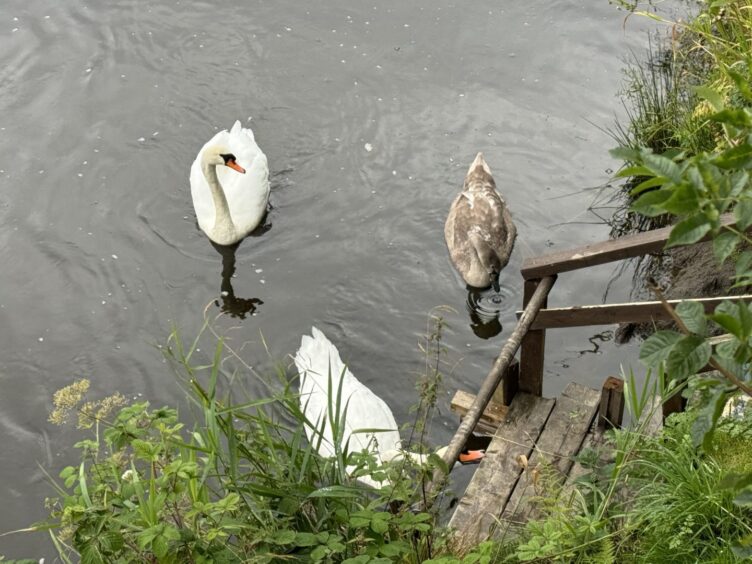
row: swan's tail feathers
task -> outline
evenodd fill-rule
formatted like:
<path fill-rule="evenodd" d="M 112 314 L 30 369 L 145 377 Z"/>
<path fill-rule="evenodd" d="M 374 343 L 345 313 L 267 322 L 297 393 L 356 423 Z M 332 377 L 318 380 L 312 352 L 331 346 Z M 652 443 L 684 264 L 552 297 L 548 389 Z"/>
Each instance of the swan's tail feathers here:
<path fill-rule="evenodd" d="M 236 120 L 233 125 L 230 131 L 231 134 L 236 134 L 241 132 L 242 126 L 240 120 Z"/>
<path fill-rule="evenodd" d="M 320 330 L 312 326 L 312 336 L 302 335 L 301 344 L 296 354 L 295 362 L 302 379 L 306 375 L 311 375 L 325 391 L 328 386 L 324 385 L 330 377 L 334 380 L 342 380 L 347 369 L 341 359 L 337 349 Z"/>

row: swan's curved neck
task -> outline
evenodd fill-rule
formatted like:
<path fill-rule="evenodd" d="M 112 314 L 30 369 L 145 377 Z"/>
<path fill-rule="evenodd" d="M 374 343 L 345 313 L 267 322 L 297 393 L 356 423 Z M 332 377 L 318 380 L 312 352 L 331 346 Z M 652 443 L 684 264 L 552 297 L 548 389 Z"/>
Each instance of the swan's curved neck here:
<path fill-rule="evenodd" d="M 227 199 L 216 172 L 216 165 L 206 163 L 202 163 L 202 170 L 209 186 L 215 209 L 215 216 L 214 231 L 223 230 L 234 232 L 234 228 Z"/>

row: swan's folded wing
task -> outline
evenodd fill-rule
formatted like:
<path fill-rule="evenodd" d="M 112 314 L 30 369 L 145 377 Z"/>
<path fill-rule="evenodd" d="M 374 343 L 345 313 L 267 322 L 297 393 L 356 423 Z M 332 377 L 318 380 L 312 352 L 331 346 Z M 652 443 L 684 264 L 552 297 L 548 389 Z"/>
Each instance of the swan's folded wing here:
<path fill-rule="evenodd" d="M 319 449 L 320 454 L 330 457 L 333 453 L 332 443 L 333 438 L 328 414 L 330 378 L 334 405 L 337 392 L 341 389 L 341 403 L 339 417 L 345 417 L 345 429 L 342 439 L 342 446 L 348 445 L 350 453 L 378 446 L 379 452 L 400 448 L 400 438 L 397 424 L 391 411 L 386 403 L 358 380 L 354 376 L 342 361 L 338 351 L 322 332 L 313 327 L 313 337 L 303 336 L 295 360 L 301 379 L 300 383 L 301 405 L 308 419 L 321 430 L 322 422 L 326 421 L 323 427 L 325 442 Z M 306 429 L 310 441 L 316 442 L 319 436 L 311 429 Z M 371 429 L 367 432 L 358 432 Z"/>

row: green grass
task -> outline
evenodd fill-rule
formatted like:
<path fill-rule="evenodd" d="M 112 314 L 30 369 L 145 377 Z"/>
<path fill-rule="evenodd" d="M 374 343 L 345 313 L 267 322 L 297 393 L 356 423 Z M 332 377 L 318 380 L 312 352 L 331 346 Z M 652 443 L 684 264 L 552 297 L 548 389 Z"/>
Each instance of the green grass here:
<path fill-rule="evenodd" d="M 442 541 L 433 512 L 412 510 L 425 502 L 423 483 L 435 467 L 420 468 L 405 461 L 381 466 L 371 452 L 352 452 L 338 440 L 333 458 L 319 456 L 317 447 L 323 436 L 324 423 L 310 422 L 301 409 L 296 380 L 281 366 L 267 378 L 258 376 L 219 335 L 208 335 L 215 343 L 212 359 L 197 365 L 199 337 L 186 344 L 176 330 L 163 350 L 184 384 L 194 417 L 185 419 L 173 407 L 154 408 L 144 401 L 122 407 L 122 400 L 84 401 L 88 386 L 80 381 L 57 394 L 55 418 L 59 423 L 75 412 L 91 434 L 75 445 L 81 452 L 81 464 L 62 469 L 49 521 L 36 526 L 37 530 L 50 529 L 63 561 L 79 559 L 84 563 L 127 562 L 259 562 L 291 560 L 317 562 L 383 563 L 395 560 L 418 563 L 430 558 Z M 423 421 L 430 419 L 441 357 L 441 319 L 435 318 L 437 330 L 428 336 L 424 351 L 430 358 L 423 387 L 427 390 L 418 410 Z M 347 409 L 336 383 L 330 391 L 330 423 L 334 437 L 342 437 Z M 377 490 L 356 482 L 359 475 L 388 476 L 388 484 Z M 266 389 L 265 397 L 255 397 L 244 389 L 243 381 L 252 377 Z M 313 430 L 313 439 L 308 441 L 306 429 Z M 416 437 L 426 431 L 421 425 Z"/>

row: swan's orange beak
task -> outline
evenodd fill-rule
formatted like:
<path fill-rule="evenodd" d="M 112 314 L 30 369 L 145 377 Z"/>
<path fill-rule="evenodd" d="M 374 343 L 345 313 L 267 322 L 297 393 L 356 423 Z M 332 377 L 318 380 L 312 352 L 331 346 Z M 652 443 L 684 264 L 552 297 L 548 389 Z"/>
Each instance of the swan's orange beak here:
<path fill-rule="evenodd" d="M 227 166 L 238 172 L 243 174 L 246 172 L 245 169 L 240 166 L 236 163 L 237 162 L 233 160 L 227 162 L 226 165 Z"/>
<path fill-rule="evenodd" d="M 461 464 L 475 464 L 480 462 L 484 458 L 485 454 L 485 450 L 469 450 L 464 452 L 460 453 L 458 460 Z"/>

